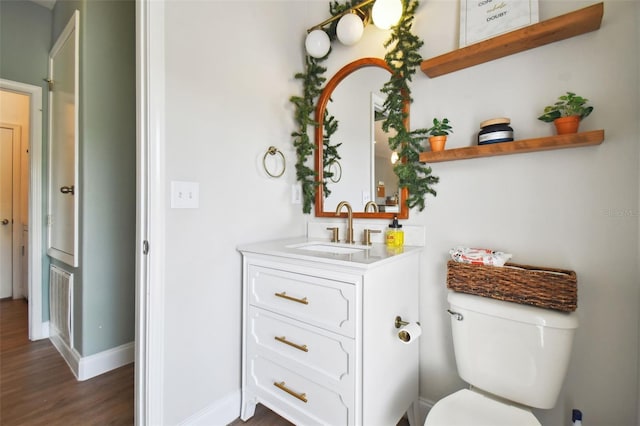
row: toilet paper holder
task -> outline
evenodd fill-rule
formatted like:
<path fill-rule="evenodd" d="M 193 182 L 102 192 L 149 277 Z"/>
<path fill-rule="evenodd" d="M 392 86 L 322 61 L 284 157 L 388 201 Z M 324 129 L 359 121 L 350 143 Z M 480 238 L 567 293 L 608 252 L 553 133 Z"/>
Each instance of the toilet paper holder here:
<path fill-rule="evenodd" d="M 409 322 L 405 321 L 402 320 L 401 316 L 396 316 L 395 319 L 395 328 L 398 329 L 409 324 Z"/>
<path fill-rule="evenodd" d="M 402 328 L 397 335 L 400 340 L 404 343 L 407 344 L 413 341 L 421 334 L 419 321 L 412 325 L 410 322 L 404 321 L 402 320 L 401 316 L 396 316 L 394 324 L 396 329 Z"/>
<path fill-rule="evenodd" d="M 401 316 L 397 316 L 396 315 L 394 324 L 396 329 L 406 326 L 410 324 L 410 322 L 404 321 Z M 416 324 L 420 325 L 419 321 L 418 323 L 417 321 Z"/>

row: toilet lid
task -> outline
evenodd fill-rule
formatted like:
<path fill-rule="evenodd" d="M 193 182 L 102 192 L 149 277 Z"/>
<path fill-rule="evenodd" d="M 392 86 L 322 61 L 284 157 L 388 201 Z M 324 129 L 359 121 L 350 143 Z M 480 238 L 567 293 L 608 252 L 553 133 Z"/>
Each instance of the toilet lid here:
<path fill-rule="evenodd" d="M 450 395 L 437 402 L 429 412 L 424 426 L 467 426 L 471 425 L 478 426 L 484 425 L 489 426 L 542 426 L 531 412 L 525 409 L 503 403 L 471 390 L 465 389 Z"/>

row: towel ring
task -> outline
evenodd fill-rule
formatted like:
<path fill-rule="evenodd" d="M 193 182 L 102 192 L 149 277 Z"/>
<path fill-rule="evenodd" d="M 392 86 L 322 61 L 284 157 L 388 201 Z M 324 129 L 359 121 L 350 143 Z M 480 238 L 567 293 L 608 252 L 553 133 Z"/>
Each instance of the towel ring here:
<path fill-rule="evenodd" d="M 341 180 L 342 174 L 342 168 L 340 162 L 337 160 L 333 160 L 328 164 L 327 169 L 327 171 L 331 172 L 332 174 L 329 178 L 332 182 L 337 183 Z"/>
<path fill-rule="evenodd" d="M 263 157 L 263 166 L 267 174 L 272 177 L 277 178 L 281 177 L 284 173 L 286 169 L 286 161 L 285 157 L 281 151 L 274 146 L 270 146 L 266 152 Z M 266 163 L 267 155 L 275 155 L 277 154 L 281 155 L 282 161 L 282 170 L 278 173 L 272 173 L 268 168 Z"/>

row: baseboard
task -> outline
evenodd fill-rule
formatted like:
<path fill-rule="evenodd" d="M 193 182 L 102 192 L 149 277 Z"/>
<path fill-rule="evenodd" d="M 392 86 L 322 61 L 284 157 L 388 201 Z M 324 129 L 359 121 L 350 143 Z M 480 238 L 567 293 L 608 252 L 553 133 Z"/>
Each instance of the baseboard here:
<path fill-rule="evenodd" d="M 225 425 L 229 424 L 239 417 L 241 400 L 241 394 L 239 389 L 226 397 L 215 401 L 211 404 L 180 423 L 179 426 L 198 426 Z"/>
<path fill-rule="evenodd" d="M 35 338 L 34 340 L 44 339 L 45 338 L 49 338 L 50 334 L 50 330 L 49 321 L 45 321 L 41 323 L 40 335 Z"/>
<path fill-rule="evenodd" d="M 96 354 L 85 357 L 81 357 L 77 351 L 71 347 L 56 334 L 49 335 L 49 339 L 68 364 L 72 372 L 78 381 L 83 381 L 128 364 L 134 362 L 135 350 L 135 343 L 131 342 Z"/>
<path fill-rule="evenodd" d="M 83 381 L 120 367 L 134 362 L 135 352 L 135 342 L 131 342 L 86 357 L 81 357 L 79 364 L 78 380 Z"/>

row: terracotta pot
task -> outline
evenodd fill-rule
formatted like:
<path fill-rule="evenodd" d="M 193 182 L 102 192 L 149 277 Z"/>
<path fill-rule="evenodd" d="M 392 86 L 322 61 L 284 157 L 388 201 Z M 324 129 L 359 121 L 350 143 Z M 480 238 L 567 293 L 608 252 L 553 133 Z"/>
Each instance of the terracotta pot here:
<path fill-rule="evenodd" d="M 431 149 L 431 151 L 440 151 L 444 150 L 445 145 L 447 138 L 447 136 L 433 136 L 429 137 L 429 142 Z"/>
<path fill-rule="evenodd" d="M 559 119 L 554 120 L 554 124 L 558 135 L 565 134 L 577 133 L 579 126 L 580 118 L 577 114 L 573 116 L 563 117 L 557 118 Z"/>

